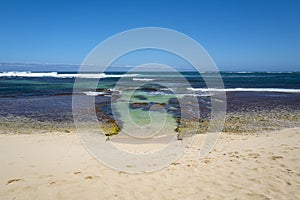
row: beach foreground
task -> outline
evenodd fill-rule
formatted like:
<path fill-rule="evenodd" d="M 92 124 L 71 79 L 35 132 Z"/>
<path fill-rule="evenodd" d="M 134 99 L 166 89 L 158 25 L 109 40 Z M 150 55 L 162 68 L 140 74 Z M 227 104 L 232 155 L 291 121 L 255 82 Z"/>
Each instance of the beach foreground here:
<path fill-rule="evenodd" d="M 300 199 L 300 128 L 294 128 L 256 134 L 242 135 L 223 133 L 214 150 L 203 161 L 197 158 L 198 149 L 205 137 L 204 133 L 199 135 L 183 157 L 166 168 L 153 173 L 133 174 L 115 171 L 104 166 L 90 156 L 81 144 L 80 140 L 76 134 L 70 133 L 50 133 L 26 135 L 22 134 L 13 135 L 9 134 L 0 134 L 0 199 L 260 199 Z"/>

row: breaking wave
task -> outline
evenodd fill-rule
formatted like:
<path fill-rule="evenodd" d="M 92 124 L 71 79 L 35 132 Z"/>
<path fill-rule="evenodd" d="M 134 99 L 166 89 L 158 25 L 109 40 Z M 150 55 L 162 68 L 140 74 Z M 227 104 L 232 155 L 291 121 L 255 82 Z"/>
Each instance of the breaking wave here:
<path fill-rule="evenodd" d="M 60 74 L 57 72 L 2 72 L 1 74 L 0 72 L 0 77 L 45 77 L 64 78 L 98 78 L 96 79 L 103 78 L 109 78 L 128 77 L 134 77 L 139 75 L 137 74 L 113 74 L 97 73 L 99 74 L 93 73 L 88 73 L 82 74 L 84 73 L 74 74 L 76 73 L 70 74 Z"/>
<path fill-rule="evenodd" d="M 187 88 L 187 89 L 192 91 L 207 92 L 272 92 L 289 93 L 300 93 L 300 89 L 295 89 L 277 88 L 228 88 L 224 89 L 212 88 Z"/>

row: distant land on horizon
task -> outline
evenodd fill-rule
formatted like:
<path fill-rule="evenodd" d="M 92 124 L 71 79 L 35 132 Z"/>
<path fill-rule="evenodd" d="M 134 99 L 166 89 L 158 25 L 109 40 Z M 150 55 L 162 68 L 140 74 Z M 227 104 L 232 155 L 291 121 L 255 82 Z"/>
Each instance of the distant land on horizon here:
<path fill-rule="evenodd" d="M 64 64 L 56 63 L 58 64 L 50 63 L 15 63 L 4 62 L 0 63 L 0 72 L 19 71 L 19 72 L 23 71 L 38 72 L 48 72 L 52 71 L 59 72 L 76 72 L 79 70 L 80 64 Z M 298 68 L 299 70 L 264 70 L 264 67 L 261 67 L 261 70 L 246 70 L 244 69 L 249 67 L 241 67 L 241 70 L 237 70 L 237 67 L 232 67 L 235 70 L 230 70 L 231 67 L 230 67 L 226 67 L 226 69 L 222 69 L 225 68 L 221 66 L 217 66 L 220 70 L 222 72 L 299 72 L 300 70 L 300 67 Z M 110 66 L 108 70 L 106 71 L 111 72 L 125 72 L 129 70 L 134 68 L 134 66 Z M 175 67 L 173 68 L 179 71 L 196 71 L 190 67 L 186 67 L 178 68 L 180 67 Z M 296 69 L 296 68 L 295 66 L 294 69 Z"/>

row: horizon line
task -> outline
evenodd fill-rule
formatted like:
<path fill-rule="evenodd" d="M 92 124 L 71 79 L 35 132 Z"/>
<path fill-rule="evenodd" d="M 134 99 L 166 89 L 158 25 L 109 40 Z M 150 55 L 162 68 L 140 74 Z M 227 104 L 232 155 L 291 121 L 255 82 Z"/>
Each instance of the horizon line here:
<path fill-rule="evenodd" d="M 36 65 L 53 66 L 57 65 L 68 66 L 78 67 L 82 65 L 83 64 L 79 64 L 61 63 L 44 63 L 26 62 L 0 62 L 0 67 L 4 64 L 11 65 L 15 64 L 16 65 Z M 218 70 L 221 72 L 300 72 L 300 70 L 286 70 L 288 71 L 282 70 L 253 70 L 249 69 L 249 70 L 242 69 L 241 71 L 235 70 Z M 133 68 L 136 66 L 127 64 L 123 66 L 122 66 L 111 65 L 107 67 L 118 68 L 126 68 L 128 69 Z M 182 71 L 198 71 L 194 69 L 190 69 L 190 67 L 177 67 L 173 69 L 176 69 Z M 227 67 L 225 68 L 237 67 L 236 65 L 231 65 L 233 66 L 225 66 Z M 79 70 L 73 69 L 68 70 L 74 72 L 78 71 Z M 88 66 L 97 66 L 97 64 L 93 64 L 91 65 L 85 65 Z M 263 66 L 266 67 L 280 67 L 278 66 Z M 282 67 L 296 67 L 294 66 L 279 66 Z M 221 67 L 225 67 L 224 65 L 219 65 L 218 68 Z M 42 71 L 45 72 L 49 72 L 54 70 L 48 70 L 46 71 Z M 202 71 L 205 72 L 211 72 L 209 71 Z M 244 66 L 240 66 L 244 68 L 246 67 Z M 111 68 L 109 71 L 113 71 Z M 120 72 L 120 70 L 118 70 L 116 71 Z M 260 66 L 256 66 L 254 67 L 258 67 Z"/>

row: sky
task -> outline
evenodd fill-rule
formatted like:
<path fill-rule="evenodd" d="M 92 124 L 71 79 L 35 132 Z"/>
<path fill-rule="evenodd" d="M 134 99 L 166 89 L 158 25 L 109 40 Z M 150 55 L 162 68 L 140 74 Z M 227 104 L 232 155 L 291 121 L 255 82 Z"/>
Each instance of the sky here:
<path fill-rule="evenodd" d="M 33 0 L 0 0 L 0 62 L 23 63 L 48 63 L 81 64 L 90 51 L 101 42 L 115 34 L 129 29 L 144 27 L 162 27 L 172 29 L 188 35 L 202 45 L 216 63 L 220 70 L 233 71 L 300 71 L 300 1 L 286 0 L 222 0 L 216 1 L 202 0 L 149 0 L 97 1 L 45 0 L 41 1 Z M 121 65 L 135 65 L 148 61 L 145 57 L 156 58 L 157 52 L 148 51 L 144 53 L 139 53 L 120 60 L 114 64 Z M 184 67 L 184 63 L 162 53 L 159 57 L 167 59 L 172 64 Z"/>

